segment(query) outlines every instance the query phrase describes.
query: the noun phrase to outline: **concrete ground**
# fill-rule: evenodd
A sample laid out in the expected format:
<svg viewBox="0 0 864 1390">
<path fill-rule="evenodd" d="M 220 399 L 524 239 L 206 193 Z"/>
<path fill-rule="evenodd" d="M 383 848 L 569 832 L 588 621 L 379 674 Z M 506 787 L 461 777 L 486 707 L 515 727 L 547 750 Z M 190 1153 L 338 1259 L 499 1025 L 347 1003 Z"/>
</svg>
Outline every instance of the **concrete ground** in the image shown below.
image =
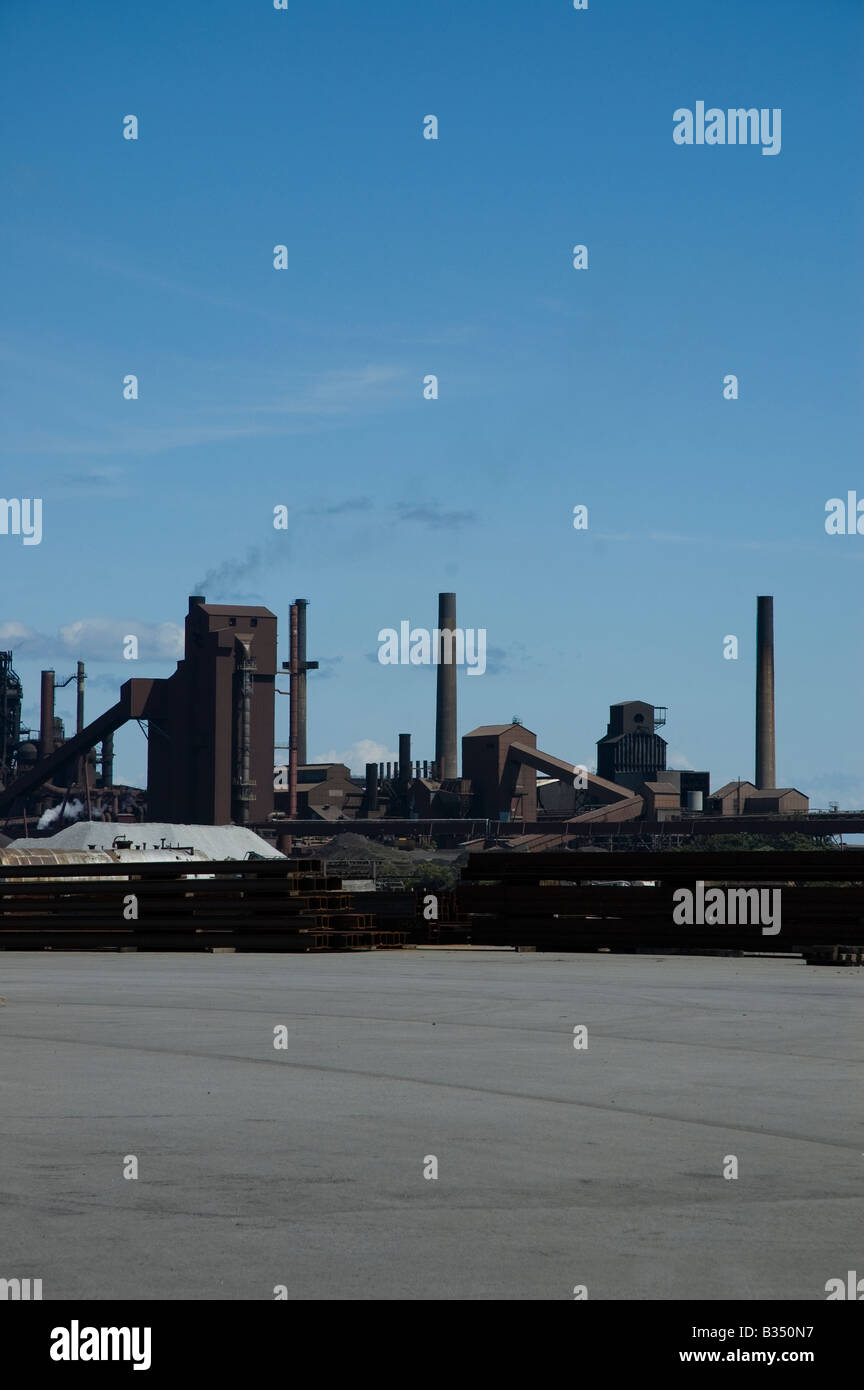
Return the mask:
<svg viewBox="0 0 864 1390">
<path fill-rule="evenodd" d="M 825 1300 L 825 1281 L 864 1268 L 861 1197 L 864 1174 L 864 1107 L 856 1065 L 864 1057 L 863 971 L 778 960 L 420 951 L 333 956 L 3 953 L 0 960 L 0 1277 L 42 1278 L 44 1299 L 273 1299 L 277 1285 L 292 1299 L 567 1300 L 584 1284 L 590 1299 Z M 587 1026 L 587 1049 L 573 1048 L 576 1025 Z M 730 1155 L 738 1159 L 738 1179 L 723 1179 Z M 274 1030 L 285 1025 L 287 1047 L 274 1049 Z M 138 1180 L 123 1178 L 131 1156 L 137 1158 Z"/>
</svg>

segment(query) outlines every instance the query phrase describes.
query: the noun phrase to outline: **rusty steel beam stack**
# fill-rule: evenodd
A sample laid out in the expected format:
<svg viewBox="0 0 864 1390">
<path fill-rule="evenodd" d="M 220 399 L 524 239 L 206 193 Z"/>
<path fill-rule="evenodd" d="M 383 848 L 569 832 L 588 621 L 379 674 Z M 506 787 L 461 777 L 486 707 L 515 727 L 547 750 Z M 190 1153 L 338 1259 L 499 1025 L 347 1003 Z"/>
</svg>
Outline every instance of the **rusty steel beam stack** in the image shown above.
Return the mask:
<svg viewBox="0 0 864 1390">
<path fill-rule="evenodd" d="M 405 945 L 407 932 L 389 923 L 383 930 L 372 913 L 355 911 L 352 895 L 341 891 L 341 880 L 325 875 L 321 860 L 289 859 L 265 861 L 199 861 L 0 865 L 0 949 L 90 949 L 284 951 L 293 952 L 395 948 Z"/>
<path fill-rule="evenodd" d="M 471 854 L 455 896 L 459 912 L 468 916 L 472 944 L 525 946 L 566 951 L 719 950 L 797 954 L 817 962 L 836 950 L 838 963 L 858 963 L 864 943 L 864 850 L 733 853 L 668 852 L 603 854 L 537 853 Z M 674 889 L 694 888 L 698 880 L 707 886 L 746 888 L 771 886 L 781 889 L 781 920 L 778 934 L 763 934 L 760 924 L 685 925 L 674 922 Z M 640 886 L 639 880 L 653 881 L 653 886 Z"/>
</svg>

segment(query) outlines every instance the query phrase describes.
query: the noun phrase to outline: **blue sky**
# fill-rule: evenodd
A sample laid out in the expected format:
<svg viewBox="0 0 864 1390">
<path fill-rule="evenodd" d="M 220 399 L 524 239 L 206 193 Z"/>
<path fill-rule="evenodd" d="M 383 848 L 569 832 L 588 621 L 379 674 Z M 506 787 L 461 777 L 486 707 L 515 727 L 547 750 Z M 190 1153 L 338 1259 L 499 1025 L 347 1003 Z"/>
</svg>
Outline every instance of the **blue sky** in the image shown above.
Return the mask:
<svg viewBox="0 0 864 1390">
<path fill-rule="evenodd" d="M 678 764 L 711 769 L 713 784 L 752 774 L 755 595 L 776 595 L 778 781 L 808 790 L 815 805 L 864 806 L 864 758 L 855 739 L 862 692 L 861 536 L 826 536 L 825 501 L 864 486 L 861 458 L 861 67 L 864 12 L 856 0 L 732 0 L 720 7 L 686 0 L 594 0 L 580 13 L 563 0 L 474 0 L 422 6 L 389 0 L 292 0 L 286 13 L 261 0 L 73 6 L 13 0 L 2 11 L 3 326 L 0 335 L 3 495 L 44 498 L 44 541 L 36 547 L 0 534 L 0 638 L 25 682 L 25 715 L 38 723 L 38 669 L 53 664 L 61 680 L 82 656 L 89 670 L 88 714 L 107 707 L 128 675 L 168 675 L 189 595 L 266 603 L 281 617 L 284 653 L 290 600 L 308 597 L 310 654 L 325 664 L 310 680 L 310 755 L 360 757 L 366 739 L 393 757 L 398 731 L 413 732 L 415 757 L 433 757 L 434 674 L 376 663 L 377 631 L 405 620 L 433 628 L 438 590 L 456 590 L 460 625 L 485 628 L 495 657 L 483 678 L 461 678 L 460 731 L 519 715 L 550 753 L 591 763 L 612 702 L 635 697 L 670 707 L 665 733 Z M 782 152 L 765 158 L 758 147 L 678 147 L 672 139 L 674 109 L 706 105 L 782 108 Z M 135 725 L 118 735 L 118 777 L 144 780 L 144 737 Z M 122 662 L 119 637 L 141 633 L 141 660 Z M 289 531 L 272 530 L 273 506 L 289 506 Z M 740 637 L 740 660 L 722 659 L 724 635 Z M 589 246 L 589 270 L 571 268 L 575 243 Z M 574 504 L 589 506 L 589 530 L 573 531 Z M 122 400 L 125 374 L 139 376 L 140 399 Z M 139 116 L 139 140 L 122 139 L 122 118 Z M 725 374 L 739 376 L 740 399 L 723 400 Z M 287 700 L 279 703 L 276 741 L 287 742 Z M 439 117 L 439 140 L 421 138 L 426 114 Z M 423 400 L 426 374 L 439 376 L 439 400 Z M 274 245 L 288 246 L 288 270 L 273 270 Z M 57 700 L 71 723 L 72 685 Z"/>
</svg>

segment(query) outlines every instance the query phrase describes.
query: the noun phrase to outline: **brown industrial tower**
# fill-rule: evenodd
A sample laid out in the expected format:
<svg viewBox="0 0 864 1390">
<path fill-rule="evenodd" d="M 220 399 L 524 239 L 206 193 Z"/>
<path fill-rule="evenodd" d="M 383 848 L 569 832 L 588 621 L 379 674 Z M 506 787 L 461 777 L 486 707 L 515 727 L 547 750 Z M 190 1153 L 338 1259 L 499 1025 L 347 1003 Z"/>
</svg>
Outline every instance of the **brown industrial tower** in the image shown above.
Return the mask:
<svg viewBox="0 0 864 1390">
<path fill-rule="evenodd" d="M 207 604 L 203 596 L 191 596 L 185 627 L 185 656 L 170 679 L 154 681 L 145 712 L 149 722 L 148 771 L 149 814 L 152 820 L 209 824 L 262 822 L 273 810 L 273 760 L 275 677 L 277 652 L 276 617 L 268 608 Z"/>
<path fill-rule="evenodd" d="M 455 639 L 452 635 L 456 628 L 456 593 L 439 593 L 438 626 L 439 632 L 436 711 L 436 731 L 435 756 L 440 780 L 458 777 L 457 690 L 457 669 L 455 661 Z"/>
<path fill-rule="evenodd" d="M 757 596 L 756 675 L 756 722 L 755 785 L 759 790 L 776 788 L 775 751 L 774 667 L 773 596 Z"/>
</svg>

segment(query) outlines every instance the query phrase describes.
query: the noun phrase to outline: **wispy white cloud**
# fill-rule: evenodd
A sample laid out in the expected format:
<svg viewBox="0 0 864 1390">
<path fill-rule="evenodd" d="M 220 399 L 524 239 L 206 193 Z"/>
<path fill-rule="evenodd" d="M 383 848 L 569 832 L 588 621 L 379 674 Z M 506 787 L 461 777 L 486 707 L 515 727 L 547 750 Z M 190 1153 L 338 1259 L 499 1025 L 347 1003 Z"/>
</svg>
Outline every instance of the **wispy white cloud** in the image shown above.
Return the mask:
<svg viewBox="0 0 864 1390">
<path fill-rule="evenodd" d="M 841 809 L 852 810 L 864 809 L 864 775 L 836 770 L 824 772 L 812 777 L 803 777 L 797 784 L 801 790 L 810 797 L 811 809 L 827 809 L 830 803 L 836 802 Z"/>
<path fill-rule="evenodd" d="M 119 620 L 96 617 L 80 619 L 61 627 L 55 636 L 41 633 L 13 619 L 0 624 L 0 641 L 22 657 L 52 657 L 58 660 L 71 658 L 94 661 L 119 662 L 123 660 L 123 644 L 126 637 L 133 634 L 139 641 L 139 660 L 166 661 L 182 658 L 184 632 L 183 627 L 173 622 L 153 623 L 133 619 Z M 130 663 L 130 674 L 135 674 L 134 665 Z"/>
<path fill-rule="evenodd" d="M 638 534 L 615 532 L 602 532 L 589 530 L 586 534 L 596 540 L 637 544 L 647 541 L 663 545 L 686 545 L 695 546 L 702 550 L 711 548 L 736 549 L 777 552 L 800 552 L 804 550 L 812 551 L 818 548 L 816 542 L 793 538 L 778 540 L 743 539 L 719 533 L 709 534 L 685 534 L 673 532 L 649 531 L 642 535 Z"/>
<path fill-rule="evenodd" d="M 12 620 L 0 623 L 0 642 L 17 650 L 24 650 L 29 654 L 41 649 L 41 644 L 49 640 L 26 625 L 16 621 Z"/>
<path fill-rule="evenodd" d="M 197 285 L 164 273 L 160 267 L 142 265 L 139 253 L 131 260 L 126 250 L 119 247 L 95 250 L 91 241 L 75 245 L 70 234 L 59 240 L 55 238 L 35 238 L 53 264 L 61 260 L 85 266 L 101 277 L 111 277 L 143 285 L 171 296 L 192 300 L 241 315 L 245 314 L 288 329 L 295 337 L 300 334 L 323 339 L 330 345 L 338 334 L 340 339 L 356 338 L 368 343 L 374 336 L 387 343 L 424 347 L 471 342 L 484 332 L 484 324 L 468 320 L 459 321 L 447 316 L 440 328 L 427 321 L 419 331 L 408 330 L 404 322 L 382 321 L 351 322 L 343 316 L 336 322 L 321 318 L 300 321 L 293 311 L 281 313 L 273 305 L 272 296 L 262 291 L 259 298 L 228 295 L 207 285 Z M 262 246 L 262 264 L 272 264 L 271 246 Z M 32 249 L 34 238 L 30 234 L 28 242 Z"/>
<path fill-rule="evenodd" d="M 324 421 L 337 425 L 367 411 L 377 411 L 408 400 L 405 370 L 383 365 L 369 365 L 305 375 L 293 392 L 276 394 L 269 400 L 236 400 L 226 406 L 224 396 L 197 407 L 191 418 L 188 402 L 177 406 L 174 416 L 164 406 L 160 422 L 142 423 L 131 406 L 128 422 L 109 424 L 98 437 L 76 430 L 33 429 L 16 435 L 6 432 L 0 446 L 0 453 L 21 455 L 94 456 L 152 455 L 172 450 L 254 438 L 271 438 L 315 432 Z M 122 469 L 89 469 L 91 482 L 112 479 L 115 483 Z M 68 474 L 61 481 L 81 483 L 84 473 Z"/>
<path fill-rule="evenodd" d="M 133 634 L 138 640 L 139 659 L 168 660 L 182 658 L 184 645 L 184 630 L 182 626 L 172 622 L 153 624 L 132 619 L 119 621 L 101 618 L 85 618 L 59 628 L 59 638 L 62 646 L 68 653 L 92 660 L 116 661 L 122 659 L 124 638 Z"/>
<path fill-rule="evenodd" d="M 667 754 L 667 765 L 672 770 L 679 770 L 696 771 L 695 766 L 680 749 L 669 747 Z"/>
<path fill-rule="evenodd" d="M 333 370 L 304 378 L 299 389 L 274 400 L 236 405 L 226 408 L 245 413 L 265 414 L 336 415 L 363 408 L 376 407 L 399 398 L 406 400 L 408 374 L 405 369 L 384 365 L 368 364 L 362 367 Z M 397 383 L 401 383 L 399 391 L 382 389 L 395 387 Z"/>
<path fill-rule="evenodd" d="M 388 749 L 386 745 L 369 739 L 361 739 L 356 741 L 346 749 L 341 750 L 331 749 L 314 759 L 315 762 L 343 763 L 348 766 L 351 772 L 360 775 L 365 774 L 365 763 L 398 762 L 398 754 Z"/>
</svg>

